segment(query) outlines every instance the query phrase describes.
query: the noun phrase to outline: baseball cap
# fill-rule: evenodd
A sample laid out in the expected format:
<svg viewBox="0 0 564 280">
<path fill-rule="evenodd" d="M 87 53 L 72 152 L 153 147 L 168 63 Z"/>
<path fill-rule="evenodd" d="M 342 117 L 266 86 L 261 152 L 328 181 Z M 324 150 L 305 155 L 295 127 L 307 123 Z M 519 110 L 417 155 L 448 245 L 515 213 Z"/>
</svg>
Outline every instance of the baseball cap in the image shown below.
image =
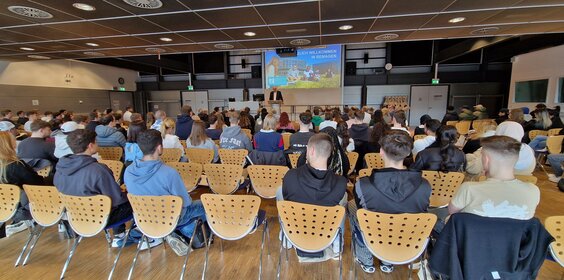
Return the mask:
<svg viewBox="0 0 564 280">
<path fill-rule="evenodd" d="M 6 121 L 0 121 L 0 131 L 8 131 L 15 127 L 13 123 Z"/>
<path fill-rule="evenodd" d="M 63 133 L 69 133 L 73 131 L 78 129 L 78 125 L 77 123 L 73 121 L 69 121 L 69 122 L 64 123 L 60 128 Z"/>
</svg>

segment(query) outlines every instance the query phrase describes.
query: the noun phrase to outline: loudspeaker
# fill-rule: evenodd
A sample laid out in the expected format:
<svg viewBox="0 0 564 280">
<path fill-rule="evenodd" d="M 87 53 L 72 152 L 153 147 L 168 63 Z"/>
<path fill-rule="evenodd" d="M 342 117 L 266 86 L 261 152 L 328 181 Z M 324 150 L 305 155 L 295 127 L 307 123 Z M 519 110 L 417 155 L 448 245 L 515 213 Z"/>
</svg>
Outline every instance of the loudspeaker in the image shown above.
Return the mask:
<svg viewBox="0 0 564 280">
<path fill-rule="evenodd" d="M 251 70 L 252 78 L 261 78 L 262 74 L 261 76 L 262 69 L 261 71 L 261 66 L 257 66 L 259 65 L 255 66 L 251 66 Z"/>
<path fill-rule="evenodd" d="M 357 75 L 356 74 L 356 62 L 354 61 L 348 61 L 350 62 L 346 62 L 345 67 L 345 74 L 351 76 Z"/>
<path fill-rule="evenodd" d="M 364 53 L 363 60 L 365 65 L 366 64 L 369 62 L 369 55 L 368 53 Z"/>
<path fill-rule="evenodd" d="M 246 68 L 247 64 L 246 65 L 246 60 L 245 59 L 241 59 L 241 66 L 243 69 Z"/>
</svg>

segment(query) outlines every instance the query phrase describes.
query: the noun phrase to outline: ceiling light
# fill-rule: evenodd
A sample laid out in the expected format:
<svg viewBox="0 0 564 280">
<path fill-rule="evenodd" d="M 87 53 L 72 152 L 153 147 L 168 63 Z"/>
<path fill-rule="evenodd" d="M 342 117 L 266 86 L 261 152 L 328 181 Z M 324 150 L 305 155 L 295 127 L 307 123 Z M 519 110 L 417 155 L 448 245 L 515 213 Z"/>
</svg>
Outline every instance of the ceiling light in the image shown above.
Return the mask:
<svg viewBox="0 0 564 280">
<path fill-rule="evenodd" d="M 87 42 L 89 43 L 85 43 L 86 45 L 94 47 L 98 47 L 100 45 L 96 43 Z"/>
<path fill-rule="evenodd" d="M 93 11 L 97 9 L 93 6 L 88 4 L 80 3 L 73 3 L 72 6 L 78 9 L 85 11 Z"/>
<path fill-rule="evenodd" d="M 162 53 L 166 52 L 166 50 L 161 48 L 157 48 L 151 47 L 152 48 L 148 48 L 144 49 L 148 52 L 157 53 Z"/>
<path fill-rule="evenodd" d="M 159 0 L 122 0 L 126 3 L 130 5 L 138 8 L 147 9 L 157 9 L 161 7 L 162 7 L 163 3 Z"/>
<path fill-rule="evenodd" d="M 310 40 L 306 39 L 295 39 L 291 41 L 290 42 L 291 45 L 300 46 L 308 45 L 312 42 Z"/>
<path fill-rule="evenodd" d="M 286 33 L 298 33 L 305 32 L 308 30 L 305 28 L 302 28 L 298 29 L 292 29 L 286 30 Z"/>
<path fill-rule="evenodd" d="M 214 47 L 218 49 L 233 49 L 234 47 L 233 45 L 229 44 L 221 43 L 217 43 L 219 44 L 215 44 Z"/>
<path fill-rule="evenodd" d="M 9 6 L 7 9 L 11 12 L 22 16 L 39 19 L 48 19 L 53 18 L 53 15 L 43 10 L 42 10 L 35 8 L 24 6 Z"/>
<path fill-rule="evenodd" d="M 26 47 L 20 47 L 21 50 L 28 51 L 34 51 L 35 49 L 34 48 Z"/>
<path fill-rule="evenodd" d="M 254 32 L 244 32 L 244 35 L 250 37 L 256 36 L 256 33 Z"/>
<path fill-rule="evenodd" d="M 349 30 L 353 28 L 353 26 L 351 25 L 343 25 L 338 28 L 341 30 L 345 30 L 343 31 L 348 30 Z"/>
<path fill-rule="evenodd" d="M 105 56 L 105 54 L 98 52 L 84 52 L 83 54 L 90 56 Z"/>
<path fill-rule="evenodd" d="M 387 33 L 379 35 L 373 38 L 376 40 L 391 40 L 396 39 L 400 36 L 398 34 L 394 33 Z"/>
<path fill-rule="evenodd" d="M 499 27 L 484 27 L 486 28 L 482 28 L 471 31 L 470 34 L 475 35 L 487 35 L 495 32 L 499 30 Z"/>
<path fill-rule="evenodd" d="M 451 19 L 447 22 L 452 23 L 458 23 L 463 21 L 467 18 L 463 17 L 456 17 Z"/>
<path fill-rule="evenodd" d="M 38 55 L 29 55 L 27 56 L 28 58 L 39 59 L 44 60 L 51 59 L 50 57 Z"/>
<path fill-rule="evenodd" d="M 161 37 L 160 40 L 164 42 L 169 42 L 173 41 L 173 39 L 166 37 Z"/>
</svg>

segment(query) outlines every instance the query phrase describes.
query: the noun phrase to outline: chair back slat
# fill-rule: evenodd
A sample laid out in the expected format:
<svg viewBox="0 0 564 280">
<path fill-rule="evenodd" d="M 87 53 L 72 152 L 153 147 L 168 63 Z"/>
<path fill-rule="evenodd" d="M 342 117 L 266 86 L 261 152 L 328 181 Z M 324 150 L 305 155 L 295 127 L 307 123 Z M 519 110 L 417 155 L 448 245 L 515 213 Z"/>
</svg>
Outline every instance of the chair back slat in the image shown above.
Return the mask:
<svg viewBox="0 0 564 280">
<path fill-rule="evenodd" d="M 221 163 L 226 164 L 235 164 L 244 165 L 246 160 L 246 156 L 248 155 L 248 151 L 245 149 L 219 149 L 219 155 Z"/>
<path fill-rule="evenodd" d="M 276 193 L 278 189 L 282 186 L 282 182 L 285 175 L 288 171 L 288 167 L 284 166 L 264 165 L 252 165 L 247 168 L 253 189 L 260 196 L 264 198 L 272 198 L 276 197 Z"/>
<path fill-rule="evenodd" d="M 210 149 L 192 148 L 188 148 L 184 150 L 189 162 L 203 164 L 207 164 L 212 162 L 214 157 L 214 150 Z"/>
<path fill-rule="evenodd" d="M 61 193 L 60 195 L 67 214 L 69 224 L 76 233 L 84 237 L 90 237 L 96 235 L 105 228 L 111 209 L 112 204 L 110 197 L 104 195 L 86 196 L 78 196 L 66 195 Z"/>
<path fill-rule="evenodd" d="M 558 135 L 554 136 L 550 136 L 547 138 L 546 145 L 547 148 L 549 153 L 552 154 L 560 154 L 561 152 L 562 143 L 564 139 L 564 135 Z"/>
<path fill-rule="evenodd" d="M 460 172 L 450 172 L 446 173 L 437 171 L 422 171 L 422 175 L 431 185 L 432 189 L 432 193 L 430 199 L 430 207 L 443 207 L 447 205 L 458 188 L 461 185 L 465 178 L 464 173 Z"/>
<path fill-rule="evenodd" d="M 28 198 L 30 211 L 34 221 L 44 227 L 50 226 L 56 224 L 62 217 L 64 211 L 64 207 L 59 193 L 55 186 L 50 186 L 24 185 L 23 187 Z"/>
<path fill-rule="evenodd" d="M 151 238 L 164 238 L 174 231 L 177 225 L 182 209 L 183 202 L 181 197 L 168 195 L 160 196 L 140 196 L 129 193 L 128 198 L 133 210 L 135 222 L 142 233 Z"/>
<path fill-rule="evenodd" d="M 182 178 L 185 186 L 185 187 L 189 193 L 196 189 L 201 178 L 203 171 L 203 165 L 198 163 L 176 162 L 169 162 L 166 164 L 170 166 L 175 169 L 176 169 Z"/>
<path fill-rule="evenodd" d="M 260 207 L 261 201 L 260 197 L 252 195 L 231 195 L 209 194 L 202 194 L 200 198 L 205 209 L 208 224 L 214 233 L 224 240 L 237 240 L 249 234 L 253 229 L 255 225 Z"/>
<path fill-rule="evenodd" d="M 183 152 L 184 151 L 178 148 L 164 148 L 161 156 L 161 160 L 164 162 L 179 162 L 182 156 Z"/>
<path fill-rule="evenodd" d="M 559 134 L 562 129 L 563 128 L 552 128 L 554 129 L 549 129 L 547 134 L 549 135 L 547 136 L 554 136 L 559 135 Z"/>
<path fill-rule="evenodd" d="M 98 153 L 103 160 L 111 160 L 120 161 L 122 157 L 123 153 L 123 148 L 119 147 L 98 147 Z"/>
<path fill-rule="evenodd" d="M 540 130 L 530 130 L 528 135 L 530 140 L 533 140 L 537 135 L 541 135 L 548 136 L 548 131 Z"/>
<path fill-rule="evenodd" d="M 16 213 L 17 207 L 20 201 L 21 192 L 20 188 L 16 185 L 6 184 L 0 184 L 0 223 L 5 222 L 12 218 L 15 213 Z"/>
<path fill-rule="evenodd" d="M 230 194 L 236 191 L 239 186 L 241 179 L 243 175 L 243 168 L 241 165 L 231 164 L 204 164 L 204 169 L 210 188 L 214 193 L 221 194 Z"/>
<path fill-rule="evenodd" d="M 298 162 L 300 155 L 301 154 L 296 153 L 292 154 L 288 154 L 288 155 L 292 169 L 298 168 L 297 167 Z"/>
<path fill-rule="evenodd" d="M 364 158 L 368 169 L 380 169 L 384 168 L 384 163 L 383 159 L 379 153 L 367 153 Z"/>
<path fill-rule="evenodd" d="M 114 179 L 119 185 L 120 182 L 120 177 L 124 167 L 124 165 L 121 161 L 111 160 L 99 160 L 99 162 L 106 165 L 112 171 Z"/>
<path fill-rule="evenodd" d="M 364 168 L 359 171 L 359 174 L 357 178 L 359 179 L 361 178 L 370 176 L 372 172 L 372 169 L 368 168 Z"/>
<path fill-rule="evenodd" d="M 45 178 L 46 177 L 48 177 L 50 172 L 51 172 L 52 168 L 52 166 L 50 165 L 48 166 L 43 168 L 37 171 L 37 174 Z"/>
<path fill-rule="evenodd" d="M 550 251 L 555 260 L 564 268 L 564 216 L 550 216 L 545 221 L 545 227 L 548 232 L 555 238 L 555 241 L 550 244 Z"/>
<path fill-rule="evenodd" d="M 347 155 L 349 162 L 350 165 L 349 174 L 352 174 L 353 173 L 355 168 L 356 168 L 357 160 L 358 162 L 359 154 L 356 152 L 347 152 Z"/>
<path fill-rule="evenodd" d="M 465 135 L 469 132 L 472 121 L 468 121 L 460 121 L 455 124 L 455 127 L 457 131 L 460 135 Z"/>
</svg>

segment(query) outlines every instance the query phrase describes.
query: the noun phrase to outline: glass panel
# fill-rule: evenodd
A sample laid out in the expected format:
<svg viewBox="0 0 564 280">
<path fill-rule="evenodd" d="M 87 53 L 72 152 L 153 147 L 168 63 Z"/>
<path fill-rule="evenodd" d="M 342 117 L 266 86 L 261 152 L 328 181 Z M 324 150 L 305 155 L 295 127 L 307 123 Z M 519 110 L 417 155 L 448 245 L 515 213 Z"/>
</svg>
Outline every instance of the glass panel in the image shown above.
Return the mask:
<svg viewBox="0 0 564 280">
<path fill-rule="evenodd" d="M 515 102 L 546 102 L 547 89 L 548 83 L 548 79 L 541 80 L 536 80 L 528 81 L 516 82 L 515 89 Z"/>
</svg>

